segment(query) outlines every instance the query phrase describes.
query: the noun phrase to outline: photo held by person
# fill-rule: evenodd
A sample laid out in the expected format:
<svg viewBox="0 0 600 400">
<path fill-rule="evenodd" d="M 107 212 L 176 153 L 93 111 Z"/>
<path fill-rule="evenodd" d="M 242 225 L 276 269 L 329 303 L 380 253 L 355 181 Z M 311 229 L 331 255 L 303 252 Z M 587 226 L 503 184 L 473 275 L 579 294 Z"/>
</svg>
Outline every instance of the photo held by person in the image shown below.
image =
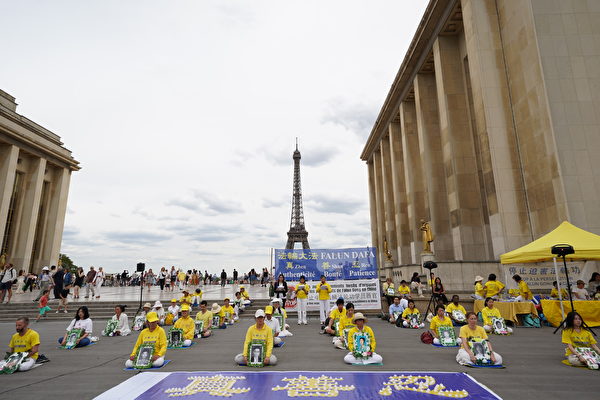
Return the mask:
<svg viewBox="0 0 600 400">
<path fill-rule="evenodd" d="M 373 331 L 367 324 L 367 318 L 361 313 L 355 313 L 351 319 L 355 326 L 348 331 L 348 349 L 349 351 L 344 358 L 344 362 L 351 364 L 381 364 L 383 360 L 382 356 L 376 353 L 376 339 Z"/>
<path fill-rule="evenodd" d="M 126 368 L 130 368 L 134 367 L 134 362 L 140 346 L 146 344 L 151 345 L 155 348 L 151 359 L 153 367 L 160 367 L 164 364 L 167 347 L 167 340 L 165 332 L 162 327 L 158 326 L 158 317 L 155 312 L 149 312 L 146 316 L 146 323 L 147 327 L 140 332 L 131 354 L 125 365 Z"/>
<path fill-rule="evenodd" d="M 181 329 L 183 332 L 183 346 L 187 347 L 191 346 L 194 338 L 195 329 L 195 325 L 194 321 L 190 316 L 190 306 L 187 304 L 183 304 L 181 308 L 181 317 L 175 322 L 174 327 L 176 329 Z"/>
<path fill-rule="evenodd" d="M 200 311 L 196 314 L 195 321 L 202 321 L 203 325 L 202 324 L 202 330 L 199 335 L 203 338 L 210 337 L 212 333 L 211 331 L 212 325 L 213 313 L 207 309 L 207 304 L 208 304 L 206 300 L 202 300 L 200 303 Z"/>
<path fill-rule="evenodd" d="M 126 305 L 117 305 L 114 309 L 115 313 L 110 321 L 116 322 L 116 326 L 108 332 L 107 329 L 103 330 L 102 335 L 105 336 L 126 336 L 130 334 L 131 330 L 129 324 L 128 317 L 125 313 Z"/>
<path fill-rule="evenodd" d="M 405 328 L 414 328 L 412 329 L 422 328 L 426 325 L 421 321 L 420 317 L 420 312 L 415 306 L 415 302 L 411 299 L 409 299 L 407 308 L 403 310 L 402 317 L 402 326 Z"/>
<path fill-rule="evenodd" d="M 66 332 L 64 336 L 58 339 L 58 343 L 64 347 L 67 343 L 67 338 L 72 330 L 80 330 L 79 335 L 75 340 L 75 346 L 76 348 L 87 346 L 91 343 L 91 336 L 93 329 L 93 323 L 89 315 L 89 312 L 87 306 L 80 306 L 77 311 L 74 319 L 70 323 L 66 329 Z"/>
<path fill-rule="evenodd" d="M 249 349 L 251 342 L 254 342 L 262 344 L 264 349 L 262 364 L 267 365 L 277 365 L 277 357 L 272 353 L 273 349 L 273 334 L 271 329 L 265 323 L 265 313 L 261 308 L 255 312 L 255 324 L 249 327 L 246 333 L 245 340 L 243 346 L 243 352 L 235 356 L 234 361 L 239 365 L 248 365 L 250 355 L 249 353 Z"/>
<path fill-rule="evenodd" d="M 452 320 L 454 325 L 462 325 L 466 324 L 466 310 L 459 302 L 460 299 L 458 295 L 453 295 L 452 300 L 446 307 L 446 311 Z"/>
<path fill-rule="evenodd" d="M 473 312 L 468 312 L 466 316 L 468 323 L 460 328 L 459 337 L 461 340 L 460 348 L 456 357 L 456 361 L 462 365 L 475 365 L 487 361 L 486 355 L 489 356 L 489 364 L 496 365 L 502 365 L 502 358 L 498 353 L 494 352 L 490 341 L 486 332 L 482 327 L 477 325 L 477 315 Z M 478 350 L 476 354 L 473 350 Z"/>
</svg>

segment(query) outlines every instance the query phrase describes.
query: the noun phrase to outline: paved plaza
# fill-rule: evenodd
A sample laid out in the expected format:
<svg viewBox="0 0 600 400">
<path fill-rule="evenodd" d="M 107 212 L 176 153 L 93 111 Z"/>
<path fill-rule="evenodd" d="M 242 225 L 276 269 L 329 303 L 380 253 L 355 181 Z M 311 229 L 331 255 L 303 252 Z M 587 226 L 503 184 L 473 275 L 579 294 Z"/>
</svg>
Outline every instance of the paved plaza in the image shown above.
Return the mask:
<svg viewBox="0 0 600 400">
<path fill-rule="evenodd" d="M 561 363 L 563 351 L 559 335 L 552 335 L 552 328 L 532 329 L 519 328 L 511 337 L 492 337 L 495 350 L 502 355 L 506 365 L 505 369 L 474 369 L 460 366 L 455 362 L 456 349 L 437 348 L 420 342 L 419 337 L 422 330 L 411 330 L 394 327 L 378 319 L 370 319 L 369 324 L 374 330 L 377 341 L 377 352 L 384 357 L 384 366 L 351 366 L 343 363 L 344 351 L 333 348 L 330 337 L 319 333 L 314 319 L 306 326 L 298 326 L 292 317 L 290 330 L 295 336 L 286 339 L 285 347 L 273 350 L 279 360 L 279 364 L 266 370 L 293 371 L 435 371 L 466 372 L 505 399 L 530 399 L 534 398 L 553 399 L 597 399 L 600 386 L 599 372 L 565 366 Z M 30 325 L 40 333 L 42 341 L 41 351 L 52 361 L 31 371 L 0 376 L 0 398 L 29 399 L 57 399 L 77 392 L 77 399 L 90 399 L 126 380 L 137 372 L 122 370 L 137 336 L 137 332 L 127 337 L 101 338 L 97 344 L 76 350 L 60 350 L 55 339 L 62 335 L 66 326 L 66 321 L 45 322 Z M 193 347 L 183 350 L 168 350 L 166 358 L 173 361 L 158 371 L 162 372 L 185 371 L 244 371 L 248 369 L 233 364 L 233 357 L 241 351 L 246 329 L 253 321 L 246 317 L 236 325 L 216 332 L 212 338 L 198 340 Z M 14 323 L 0 323 L 0 340 L 5 347 L 14 329 Z M 107 321 L 95 321 L 94 334 L 99 333 Z"/>
</svg>

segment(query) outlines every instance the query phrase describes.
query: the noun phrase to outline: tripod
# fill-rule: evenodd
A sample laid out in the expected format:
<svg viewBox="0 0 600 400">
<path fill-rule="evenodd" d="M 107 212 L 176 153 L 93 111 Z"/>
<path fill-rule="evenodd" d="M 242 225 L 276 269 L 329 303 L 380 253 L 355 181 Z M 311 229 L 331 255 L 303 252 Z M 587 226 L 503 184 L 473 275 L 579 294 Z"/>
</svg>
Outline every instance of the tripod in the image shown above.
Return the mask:
<svg viewBox="0 0 600 400">
<path fill-rule="evenodd" d="M 436 268 L 437 268 L 437 264 L 435 262 L 431 261 L 426 261 L 428 262 L 424 263 L 423 267 L 429 270 L 428 280 L 430 281 L 431 291 L 431 295 L 428 304 L 427 308 L 424 315 L 426 319 L 429 314 L 430 306 L 432 311 L 432 313 L 435 309 L 436 304 L 434 302 L 435 297 L 434 288 L 434 283 L 433 279 L 429 279 L 431 278 L 431 271 Z"/>
<path fill-rule="evenodd" d="M 136 320 L 135 319 L 142 309 L 143 299 L 143 290 L 144 286 L 143 281 L 143 275 L 145 268 L 145 264 L 143 263 L 138 263 L 137 266 L 137 271 L 140 272 L 139 285 L 140 283 L 140 293 L 139 306 L 134 317 L 134 321 Z"/>
<path fill-rule="evenodd" d="M 566 262 L 566 255 L 570 254 L 574 254 L 574 250 L 572 246 L 565 244 L 560 244 L 552 247 L 552 254 L 555 254 L 562 258 L 565 271 L 565 275 L 567 283 L 567 290 L 571 308 L 572 312 L 576 312 L 574 305 L 572 297 L 572 293 L 568 270 Z M 559 329 L 565 325 L 566 327 L 566 321 L 567 317 L 565 317 L 557 327 L 552 334 L 556 334 Z M 597 337 L 596 333 L 582 320 L 582 327 L 583 327 L 589 330 Z"/>
</svg>

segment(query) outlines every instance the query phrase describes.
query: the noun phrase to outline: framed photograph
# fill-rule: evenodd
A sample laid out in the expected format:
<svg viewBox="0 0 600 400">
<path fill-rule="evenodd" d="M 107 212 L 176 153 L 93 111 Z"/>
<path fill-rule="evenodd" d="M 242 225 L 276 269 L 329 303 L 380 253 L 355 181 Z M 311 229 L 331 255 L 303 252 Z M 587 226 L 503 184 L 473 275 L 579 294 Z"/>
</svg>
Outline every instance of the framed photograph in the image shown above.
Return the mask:
<svg viewBox="0 0 600 400">
<path fill-rule="evenodd" d="M 154 354 L 155 349 L 153 344 L 149 343 L 143 343 L 139 346 L 134 362 L 134 368 L 139 369 L 146 369 L 151 368 L 153 363 L 152 358 Z"/>
<path fill-rule="evenodd" d="M 348 348 L 349 339 L 348 335 L 351 328 L 346 328 L 344 329 L 343 329 L 341 337 L 342 337 L 345 348 Z"/>
<path fill-rule="evenodd" d="M 509 333 L 506 326 L 505 320 L 502 318 L 492 317 L 492 327 L 493 331 L 495 334 L 504 335 L 508 335 Z"/>
<path fill-rule="evenodd" d="M 271 317 L 275 319 L 279 322 L 280 329 L 281 331 L 285 330 L 285 319 L 283 315 L 279 314 L 275 314 Z"/>
<path fill-rule="evenodd" d="M 468 342 L 470 348 L 474 355 L 476 359 L 476 365 L 489 365 L 492 363 L 491 358 L 491 354 L 489 348 L 487 344 L 487 340 L 483 339 L 481 340 L 472 340 Z"/>
<path fill-rule="evenodd" d="M 81 335 L 82 335 L 83 331 L 82 329 L 73 329 L 67 333 L 67 336 L 65 344 L 63 348 L 67 349 L 71 349 L 75 347 L 77 345 L 77 341 Z"/>
<path fill-rule="evenodd" d="M 220 323 L 220 316 L 217 315 L 212 317 L 212 328 L 219 328 L 221 324 Z"/>
<path fill-rule="evenodd" d="M 395 294 L 395 289 L 392 287 L 388 287 L 387 290 L 387 295 L 392 296 L 396 295 Z"/>
<path fill-rule="evenodd" d="M 412 314 L 408 314 L 409 324 L 410 328 L 418 329 L 420 326 L 420 314 L 414 313 Z"/>
<path fill-rule="evenodd" d="M 259 340 L 252 340 L 248 345 L 248 367 L 264 367 L 264 362 L 266 351 L 266 345 L 265 341 Z"/>
<path fill-rule="evenodd" d="M 441 346 L 456 346 L 457 344 L 454 328 L 451 326 L 444 325 L 438 327 L 438 334 Z"/>
<path fill-rule="evenodd" d="M 587 347 L 576 347 L 575 349 L 577 353 L 583 357 L 588 368 L 596 370 L 599 369 L 600 360 L 600 356 L 595 352 L 593 348 Z"/>
<path fill-rule="evenodd" d="M 225 312 L 224 315 L 224 323 L 228 324 L 232 323 L 232 317 L 230 312 Z"/>
<path fill-rule="evenodd" d="M 369 335 L 363 332 L 355 332 L 352 339 L 353 343 L 353 355 L 357 358 L 366 358 L 370 356 L 371 349 L 370 344 L 370 339 Z"/>
<path fill-rule="evenodd" d="M 168 341 L 168 347 L 176 348 L 178 347 L 182 347 L 183 345 L 183 329 L 171 328 L 168 333 L 167 337 Z"/>
<path fill-rule="evenodd" d="M 17 371 L 22 361 L 26 359 L 28 354 L 27 352 L 17 352 L 12 354 L 6 359 L 6 363 L 0 371 L 0 373 L 5 374 L 11 374 Z"/>
<path fill-rule="evenodd" d="M 466 320 L 465 314 L 463 314 L 460 310 L 456 310 L 456 309 L 452 311 L 452 315 L 453 319 L 459 322 L 465 322 Z"/>
<path fill-rule="evenodd" d="M 135 317 L 133 325 L 133 330 L 138 331 L 143 329 L 144 328 L 145 320 L 145 315 L 139 315 Z"/>
<path fill-rule="evenodd" d="M 196 320 L 195 323 L 195 332 L 194 336 L 197 338 L 200 338 L 202 333 L 204 329 L 204 321 L 202 320 Z"/>
<path fill-rule="evenodd" d="M 116 320 L 111 319 L 107 321 L 107 323 L 106 327 L 102 333 L 105 336 L 113 336 L 118 326 L 118 321 Z"/>
<path fill-rule="evenodd" d="M 335 336 L 340 336 L 339 325 L 339 319 L 335 319 L 332 325 L 332 327 L 335 333 Z"/>
</svg>

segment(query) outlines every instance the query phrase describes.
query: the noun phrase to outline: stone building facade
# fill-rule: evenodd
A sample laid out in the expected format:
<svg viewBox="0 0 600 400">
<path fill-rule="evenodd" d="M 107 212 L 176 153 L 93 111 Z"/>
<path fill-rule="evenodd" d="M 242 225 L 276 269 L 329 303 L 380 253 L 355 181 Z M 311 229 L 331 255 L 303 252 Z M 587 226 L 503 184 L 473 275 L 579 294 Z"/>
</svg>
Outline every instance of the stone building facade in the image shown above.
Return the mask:
<svg viewBox="0 0 600 400">
<path fill-rule="evenodd" d="M 580 0 L 431 0 L 429 4 L 361 155 L 368 166 L 373 244 L 379 249 L 379 259 L 384 261 L 383 242 L 387 241 L 394 265 L 419 265 L 422 246 L 419 228 L 421 219 L 430 221 L 435 236 L 434 245 L 435 260 L 442 262 L 483 263 L 489 268 L 502 254 L 540 237 L 565 220 L 600 235 L 600 169 L 593 161 L 600 151 L 600 2 Z"/>
<path fill-rule="evenodd" d="M 61 245 L 71 173 L 80 169 L 79 162 L 72 157 L 71 152 L 63 146 L 60 137 L 16 112 L 17 105 L 14 98 L 0 89 L 0 223 L 1 243 L 0 254 L 6 254 L 6 259 L 19 270 L 39 272 L 43 265 L 57 265 Z"/>
</svg>

